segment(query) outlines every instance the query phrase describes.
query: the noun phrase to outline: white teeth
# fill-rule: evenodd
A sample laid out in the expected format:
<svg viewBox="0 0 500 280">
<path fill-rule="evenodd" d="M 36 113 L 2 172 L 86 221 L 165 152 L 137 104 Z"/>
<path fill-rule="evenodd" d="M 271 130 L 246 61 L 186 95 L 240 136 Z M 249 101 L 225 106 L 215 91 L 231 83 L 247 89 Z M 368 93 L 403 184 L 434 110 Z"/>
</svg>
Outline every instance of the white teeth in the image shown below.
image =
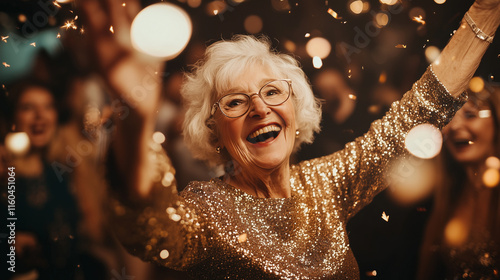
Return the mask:
<svg viewBox="0 0 500 280">
<path fill-rule="evenodd" d="M 281 131 L 281 129 L 279 126 L 275 125 L 268 125 L 268 126 L 261 128 L 254 132 L 249 135 L 250 138 L 254 138 L 262 134 L 267 133 L 273 131 Z"/>
</svg>

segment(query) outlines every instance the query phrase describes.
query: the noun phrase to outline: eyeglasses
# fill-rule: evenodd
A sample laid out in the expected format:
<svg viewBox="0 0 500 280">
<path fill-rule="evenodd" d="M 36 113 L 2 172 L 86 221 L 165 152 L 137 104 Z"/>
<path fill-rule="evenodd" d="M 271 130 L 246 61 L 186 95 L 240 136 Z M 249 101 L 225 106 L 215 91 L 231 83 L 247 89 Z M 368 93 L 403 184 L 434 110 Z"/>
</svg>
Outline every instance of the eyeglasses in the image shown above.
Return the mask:
<svg viewBox="0 0 500 280">
<path fill-rule="evenodd" d="M 290 96 L 292 90 L 291 85 L 291 79 L 280 79 L 278 80 L 274 80 L 267 83 L 256 93 L 247 94 L 243 93 L 230 93 L 221 97 L 217 102 L 212 105 L 211 116 L 213 116 L 217 110 L 218 107 L 224 115 L 229 118 L 237 118 L 247 113 L 250 107 L 252 96 L 257 95 L 261 98 L 263 102 L 269 106 L 275 106 L 280 105 L 287 101 Z"/>
</svg>

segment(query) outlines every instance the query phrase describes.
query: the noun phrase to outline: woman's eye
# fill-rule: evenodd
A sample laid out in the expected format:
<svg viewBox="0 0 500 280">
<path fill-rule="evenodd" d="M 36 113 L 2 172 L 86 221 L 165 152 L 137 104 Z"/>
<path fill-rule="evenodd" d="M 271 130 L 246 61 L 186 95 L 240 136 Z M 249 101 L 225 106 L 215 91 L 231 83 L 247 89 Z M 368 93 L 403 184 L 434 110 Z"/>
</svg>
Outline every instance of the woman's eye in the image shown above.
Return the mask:
<svg viewBox="0 0 500 280">
<path fill-rule="evenodd" d="M 233 100 L 226 104 L 228 107 L 233 108 L 240 105 L 244 103 L 244 101 L 242 100 Z"/>
<path fill-rule="evenodd" d="M 274 90 L 270 90 L 265 93 L 265 96 L 269 96 L 278 95 L 281 93 L 278 89 L 272 89 Z"/>
</svg>

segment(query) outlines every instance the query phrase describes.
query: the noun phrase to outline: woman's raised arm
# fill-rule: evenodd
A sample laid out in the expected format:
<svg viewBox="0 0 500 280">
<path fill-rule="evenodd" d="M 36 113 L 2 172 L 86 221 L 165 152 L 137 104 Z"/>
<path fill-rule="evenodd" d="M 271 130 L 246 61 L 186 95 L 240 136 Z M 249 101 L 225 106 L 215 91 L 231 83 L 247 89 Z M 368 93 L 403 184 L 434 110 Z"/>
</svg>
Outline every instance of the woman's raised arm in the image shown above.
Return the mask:
<svg viewBox="0 0 500 280">
<path fill-rule="evenodd" d="M 452 95 L 457 96 L 464 92 L 467 87 L 470 80 L 473 76 L 481 60 L 490 43 L 479 37 L 493 36 L 500 23 L 500 0 L 477 0 L 470 8 L 461 24 L 441 54 L 438 60 L 433 63 L 433 68 L 436 75 Z M 477 26 L 475 32 L 466 20 L 468 15 L 469 21 Z"/>
<path fill-rule="evenodd" d="M 123 6 L 122 1 L 102 0 L 86 0 L 79 3 L 79 7 L 83 13 L 90 50 L 95 60 L 95 66 L 104 78 L 110 92 L 113 108 L 120 108 L 116 121 L 116 132 L 111 148 L 113 159 L 117 173 L 124 177 L 120 180 L 126 185 L 120 187 L 128 191 L 128 195 L 133 198 L 146 197 L 150 191 L 152 184 L 151 175 L 152 163 L 147 160 L 148 146 L 154 128 L 157 105 L 162 81 L 158 73 L 162 73 L 162 62 L 138 53 L 132 47 L 129 33 L 132 20 L 140 10 L 140 1 L 128 1 Z"/>
</svg>

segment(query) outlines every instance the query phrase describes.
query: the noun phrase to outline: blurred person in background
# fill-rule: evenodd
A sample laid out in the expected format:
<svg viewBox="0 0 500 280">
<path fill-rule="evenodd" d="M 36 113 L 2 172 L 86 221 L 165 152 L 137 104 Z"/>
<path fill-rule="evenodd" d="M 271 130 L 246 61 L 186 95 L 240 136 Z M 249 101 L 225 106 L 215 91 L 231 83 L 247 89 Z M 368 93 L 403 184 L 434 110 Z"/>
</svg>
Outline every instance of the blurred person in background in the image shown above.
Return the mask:
<svg viewBox="0 0 500 280">
<path fill-rule="evenodd" d="M 82 254 L 79 246 L 79 238 L 78 227 L 81 217 L 79 212 L 77 200 L 74 195 L 67 176 L 59 176 L 52 167 L 49 156 L 51 144 L 58 130 L 58 109 L 56 104 L 54 91 L 55 87 L 44 82 L 40 82 L 32 79 L 27 79 L 18 82 L 8 87 L 8 99 L 5 103 L 5 119 L 12 131 L 11 136 L 15 134 L 21 137 L 11 141 L 7 135 L 4 150 L 3 159 L 5 166 L 15 167 L 15 197 L 16 237 L 15 241 L 16 255 L 16 274 L 8 274 L 14 279 L 21 277 L 28 279 L 75 279 L 83 276 L 83 270 L 91 259 Z M 2 202 L 6 205 L 7 191 L 6 187 L 2 192 Z M 17 146 L 24 142 L 23 147 Z M 91 265 L 99 264 L 92 261 Z M 2 211 L 3 216 L 8 211 Z M 7 172 L 2 172 L 3 177 Z M 93 270 L 98 270 L 97 265 Z"/>
<path fill-rule="evenodd" d="M 470 94 L 470 99 L 443 130 L 444 142 L 442 161 L 443 176 L 436 188 L 435 193 L 433 210 L 427 227 L 420 258 L 419 279 L 500 279 L 500 190 L 498 178 L 500 163 L 500 87 L 487 85 L 481 92 Z"/>
</svg>

